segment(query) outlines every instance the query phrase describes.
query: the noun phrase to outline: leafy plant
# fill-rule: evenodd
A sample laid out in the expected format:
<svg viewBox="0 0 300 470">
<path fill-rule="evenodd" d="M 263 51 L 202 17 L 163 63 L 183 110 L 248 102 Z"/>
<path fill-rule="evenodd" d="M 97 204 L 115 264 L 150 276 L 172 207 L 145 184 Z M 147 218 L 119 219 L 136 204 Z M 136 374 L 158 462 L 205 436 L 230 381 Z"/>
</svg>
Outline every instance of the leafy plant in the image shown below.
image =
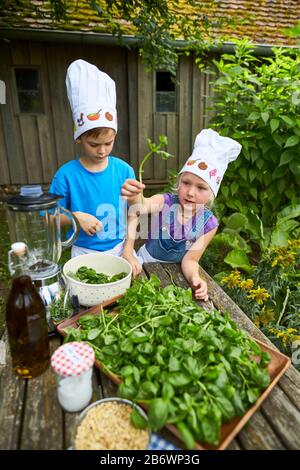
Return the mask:
<svg viewBox="0 0 300 470">
<path fill-rule="evenodd" d="M 213 61 L 219 75 L 213 85 L 214 93 L 213 97 L 215 116 L 212 123 L 222 134 L 238 140 L 242 145 L 242 152 L 238 159 L 230 165 L 226 173 L 227 184 L 223 183 L 218 199 L 223 205 L 223 215 L 227 215 L 233 210 L 247 216 L 249 220 L 249 230 L 259 233 L 261 222 L 264 228 L 264 236 L 268 237 L 277 223 L 276 214 L 285 208 L 299 205 L 300 145 L 300 125 L 299 114 L 300 98 L 299 94 L 300 74 L 300 51 L 296 49 L 291 53 L 282 49 L 273 49 L 273 56 L 262 59 L 255 57 L 251 46 L 244 40 L 236 43 L 234 54 L 223 54 L 220 59 Z M 295 227 L 289 222 L 289 235 Z"/>
<path fill-rule="evenodd" d="M 261 252 L 277 247 L 287 247 L 292 234 L 297 235 L 297 229 L 299 230 L 300 225 L 297 220 L 300 215 L 300 205 L 289 206 L 277 213 L 273 228 L 264 227 L 261 219 L 251 209 L 247 209 L 244 213 L 240 212 L 236 212 L 223 219 L 224 225 L 222 232 L 216 235 L 212 244 L 226 244 L 230 249 L 224 259 L 224 262 L 228 264 L 233 268 L 239 268 L 248 272 L 252 269 L 248 255 L 251 254 L 253 242 L 259 244 Z"/>
<path fill-rule="evenodd" d="M 300 260 L 300 240 L 291 240 L 286 247 L 276 247 L 266 250 L 263 254 L 260 263 L 252 268 L 250 276 L 246 279 L 236 270 L 227 275 L 223 275 L 221 281 L 222 286 L 240 307 L 251 319 L 275 344 L 282 351 L 291 356 L 294 341 L 300 339 L 300 318 L 299 314 L 300 306 L 300 276 L 299 272 Z"/>
<path fill-rule="evenodd" d="M 101 361 L 106 372 L 112 372 L 122 378 L 119 394 L 132 400 L 147 405 L 149 412 L 149 422 L 152 429 L 156 430 L 168 423 L 176 424 L 187 447 L 193 448 L 196 440 L 217 445 L 220 438 L 220 429 L 223 422 L 230 420 L 235 416 L 241 416 L 258 397 L 261 390 L 268 386 L 270 378 L 266 367 L 270 358 L 225 314 L 215 311 L 208 313 L 200 308 L 192 299 L 192 291 L 171 285 L 161 289 L 159 279 L 154 275 L 148 280 L 144 278 L 135 281 L 133 285 L 119 301 L 119 314 L 113 316 L 105 312 L 100 316 L 86 315 L 78 320 L 79 329 L 68 328 L 66 341 L 86 341 L 93 346 L 97 359 Z"/>
</svg>

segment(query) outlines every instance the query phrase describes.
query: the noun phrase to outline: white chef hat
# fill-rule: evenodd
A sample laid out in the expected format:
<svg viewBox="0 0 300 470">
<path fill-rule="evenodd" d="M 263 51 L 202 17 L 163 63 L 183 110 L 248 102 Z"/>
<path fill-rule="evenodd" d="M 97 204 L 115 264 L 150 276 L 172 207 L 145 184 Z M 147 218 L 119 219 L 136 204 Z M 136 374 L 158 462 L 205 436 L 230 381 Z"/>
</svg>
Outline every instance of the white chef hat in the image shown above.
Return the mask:
<svg viewBox="0 0 300 470">
<path fill-rule="evenodd" d="M 106 73 L 102 72 L 95 66 L 83 60 L 79 59 L 71 63 L 67 70 L 66 81 L 67 93 L 73 115 L 74 125 L 74 139 L 77 139 L 80 135 L 89 130 L 94 128 L 103 127 L 111 128 L 117 131 L 116 93 L 115 83 Z"/>
<path fill-rule="evenodd" d="M 200 177 L 209 185 L 215 196 L 216 196 L 221 182 L 228 165 L 232 161 L 236 160 L 241 150 L 242 146 L 236 141 L 228 137 L 221 136 L 215 131 L 211 129 L 203 129 L 196 137 L 192 154 L 187 161 L 179 173 L 188 172 L 192 173 Z"/>
</svg>

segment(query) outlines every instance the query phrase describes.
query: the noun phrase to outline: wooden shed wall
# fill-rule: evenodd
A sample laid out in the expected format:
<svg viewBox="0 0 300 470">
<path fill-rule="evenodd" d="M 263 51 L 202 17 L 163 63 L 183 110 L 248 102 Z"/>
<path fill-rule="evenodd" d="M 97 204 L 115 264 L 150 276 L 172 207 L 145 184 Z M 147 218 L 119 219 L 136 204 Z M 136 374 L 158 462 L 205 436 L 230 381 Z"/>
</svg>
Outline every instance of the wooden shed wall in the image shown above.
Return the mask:
<svg viewBox="0 0 300 470">
<path fill-rule="evenodd" d="M 199 72 L 192 57 L 181 58 L 178 71 L 177 104 L 177 113 L 156 113 L 155 108 L 154 72 L 146 72 L 138 57 L 138 53 L 121 47 L 16 41 L 0 45 L 0 79 L 6 83 L 6 104 L 0 106 L 0 185 L 38 183 L 49 183 L 58 167 L 73 158 L 76 153 L 76 146 L 73 141 L 72 119 L 66 92 L 65 77 L 68 65 L 77 58 L 82 58 L 94 64 L 107 73 L 116 81 L 118 118 L 119 129 L 113 153 L 131 164 L 136 171 L 142 158 L 148 152 L 147 137 L 157 140 L 160 134 L 167 134 L 169 141 L 168 151 L 175 156 L 166 162 L 158 158 L 151 159 L 145 166 L 144 178 L 149 186 L 162 186 L 166 183 L 168 169 L 177 170 L 190 154 L 195 136 L 208 123 L 204 111 L 205 98 L 210 94 L 209 76 Z M 14 73 L 15 66 L 20 67 L 36 66 L 40 69 L 44 107 L 44 114 L 26 114 L 18 112 L 17 94 Z"/>
</svg>

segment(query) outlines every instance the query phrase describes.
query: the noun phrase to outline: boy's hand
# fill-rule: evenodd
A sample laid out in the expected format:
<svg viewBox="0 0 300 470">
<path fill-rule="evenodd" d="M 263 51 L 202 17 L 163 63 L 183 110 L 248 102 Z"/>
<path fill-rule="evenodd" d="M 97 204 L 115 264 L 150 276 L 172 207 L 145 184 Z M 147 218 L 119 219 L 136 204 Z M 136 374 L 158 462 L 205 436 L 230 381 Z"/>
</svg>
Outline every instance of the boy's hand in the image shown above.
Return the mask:
<svg viewBox="0 0 300 470">
<path fill-rule="evenodd" d="M 123 198 L 126 199 L 130 202 L 139 202 L 139 198 L 138 200 L 137 197 L 142 191 L 145 187 L 145 185 L 136 180 L 132 179 L 127 179 L 123 185 L 122 184 L 121 193 Z"/>
<path fill-rule="evenodd" d="M 190 283 L 191 286 L 194 291 L 195 297 L 198 300 L 202 300 L 206 301 L 208 300 L 207 287 L 207 283 L 197 274 L 191 278 Z"/>
<path fill-rule="evenodd" d="M 132 273 L 134 278 L 139 274 L 141 273 L 142 269 L 142 267 L 140 263 L 136 257 L 132 254 L 126 253 L 128 252 L 123 252 L 122 257 L 128 261 L 131 265 L 132 267 Z"/>
<path fill-rule="evenodd" d="M 102 230 L 103 229 L 103 225 L 97 218 L 90 214 L 82 212 L 74 212 L 74 213 L 78 220 L 82 229 L 87 235 L 92 236 L 97 232 Z"/>
</svg>

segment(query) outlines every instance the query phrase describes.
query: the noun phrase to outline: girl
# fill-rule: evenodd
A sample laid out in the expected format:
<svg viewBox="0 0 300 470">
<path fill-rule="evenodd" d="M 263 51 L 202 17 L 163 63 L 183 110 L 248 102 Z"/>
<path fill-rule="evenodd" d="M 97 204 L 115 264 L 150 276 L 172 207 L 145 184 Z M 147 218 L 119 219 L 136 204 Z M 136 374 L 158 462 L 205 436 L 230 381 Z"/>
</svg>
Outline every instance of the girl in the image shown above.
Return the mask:
<svg viewBox="0 0 300 470">
<path fill-rule="evenodd" d="M 221 136 L 210 128 L 201 131 L 196 138 L 193 152 L 179 173 L 177 188 L 177 194 L 158 194 L 148 198 L 143 198 L 141 193 L 145 186 L 137 181 L 130 179 L 123 184 L 121 192 L 123 197 L 127 199 L 130 205 L 131 227 L 129 227 L 129 238 L 123 256 L 128 258 L 132 257 L 135 236 L 139 213 L 148 213 L 157 214 L 146 242 L 138 251 L 138 255 L 141 262 L 181 262 L 182 271 L 187 281 L 194 291 L 196 299 L 208 300 L 207 289 L 207 284 L 199 275 L 199 261 L 205 250 L 217 231 L 218 221 L 211 211 L 210 208 L 217 193 L 223 176 L 230 161 L 234 161 L 240 153 L 241 145 L 233 139 Z M 133 214 L 137 217 L 133 220 Z"/>
</svg>

